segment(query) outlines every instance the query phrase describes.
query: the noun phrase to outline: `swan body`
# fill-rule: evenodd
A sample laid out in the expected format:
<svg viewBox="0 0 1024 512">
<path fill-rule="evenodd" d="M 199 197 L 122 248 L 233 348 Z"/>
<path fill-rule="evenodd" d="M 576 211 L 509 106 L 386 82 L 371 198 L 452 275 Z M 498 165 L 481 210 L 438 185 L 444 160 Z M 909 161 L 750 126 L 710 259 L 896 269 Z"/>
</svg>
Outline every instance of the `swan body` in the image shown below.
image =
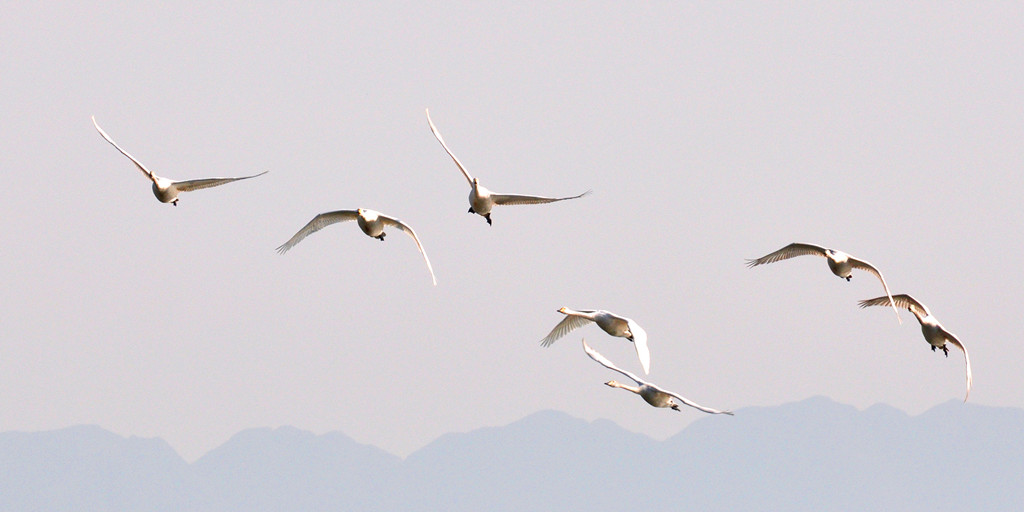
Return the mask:
<svg viewBox="0 0 1024 512">
<path fill-rule="evenodd" d="M 116 144 L 99 126 L 93 116 L 92 120 L 95 127 L 103 138 L 122 154 L 133 162 L 137 168 L 145 174 L 152 182 L 152 190 L 157 199 L 162 202 L 177 205 L 179 193 L 213 187 L 236 181 L 257 177 L 267 173 L 268 171 L 249 176 L 228 178 L 209 178 L 178 181 L 158 176 L 147 169 L 135 158 Z"/>
<path fill-rule="evenodd" d="M 920 324 L 924 338 L 931 346 L 933 351 L 940 348 L 948 358 L 947 342 L 959 348 L 964 354 L 966 370 L 966 392 L 964 401 L 966 402 L 972 386 L 972 372 L 968 353 L 966 349 L 956 336 L 946 330 L 921 302 L 906 294 L 901 294 L 892 297 L 896 304 L 909 310 L 916 317 Z M 864 300 L 858 302 L 862 308 L 871 306 L 888 305 L 888 300 L 885 296 L 872 299 Z"/>
<path fill-rule="evenodd" d="M 747 260 L 747 266 L 752 268 L 759 265 L 771 263 L 792 258 L 797 256 L 810 255 L 825 257 L 830 269 L 835 275 L 850 281 L 852 277 L 852 269 L 866 270 L 876 276 L 882 284 L 890 304 L 895 312 L 899 323 L 902 324 L 896 304 L 882 275 L 878 269 L 868 262 L 854 257 L 840 251 L 811 244 L 793 243 L 760 258 Z"/>
<path fill-rule="evenodd" d="M 609 335 L 626 338 L 634 344 L 637 354 L 645 373 L 649 374 L 650 357 L 646 333 L 634 320 L 603 310 L 574 310 L 563 306 L 557 311 L 566 315 L 540 343 L 546 347 L 570 332 L 591 322 L 595 323 Z"/>
<path fill-rule="evenodd" d="M 286 242 L 277 248 L 278 253 L 283 254 L 311 234 L 331 224 L 355 220 L 362 231 L 368 236 L 384 241 L 385 235 L 384 228 L 388 226 L 399 229 L 409 235 L 415 242 L 428 268 L 434 285 L 436 286 L 436 280 L 429 260 L 417 236 L 412 228 L 398 219 L 386 216 L 373 210 L 363 209 L 343 210 L 322 213 L 316 216 Z"/>
<path fill-rule="evenodd" d="M 490 215 L 494 205 L 542 204 L 578 198 L 582 197 L 590 193 L 590 191 L 574 196 L 557 198 L 516 194 L 504 194 L 492 192 L 479 183 L 478 179 L 471 176 L 466 169 L 448 147 L 431 119 L 427 110 L 428 123 L 432 132 L 445 151 L 453 160 L 468 182 L 471 188 L 468 198 L 470 206 L 468 212 L 477 214 L 484 217 L 489 225 L 493 224 Z"/>
<path fill-rule="evenodd" d="M 721 414 L 734 415 L 730 411 L 714 409 L 702 406 L 675 393 L 669 392 L 641 379 L 637 376 L 627 371 L 620 369 L 591 347 L 583 340 L 583 348 L 589 357 L 605 367 L 618 372 L 633 380 L 638 385 L 635 387 L 620 383 L 614 380 L 606 382 L 608 386 L 627 390 L 639 395 L 652 406 L 662 408 L 669 408 L 679 411 L 679 403 L 689 406 L 710 414 Z"/>
</svg>

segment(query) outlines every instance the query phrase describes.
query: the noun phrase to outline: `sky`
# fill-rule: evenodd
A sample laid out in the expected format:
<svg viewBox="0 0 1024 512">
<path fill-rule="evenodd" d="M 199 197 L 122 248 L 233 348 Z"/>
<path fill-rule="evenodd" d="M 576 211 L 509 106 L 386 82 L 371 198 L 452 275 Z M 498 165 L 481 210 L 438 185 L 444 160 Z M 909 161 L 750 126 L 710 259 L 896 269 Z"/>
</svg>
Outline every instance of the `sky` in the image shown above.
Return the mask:
<svg viewBox="0 0 1024 512">
<path fill-rule="evenodd" d="M 879 281 L 860 271 L 849 283 L 830 274 L 823 258 L 804 257 L 750 269 L 743 263 L 796 241 L 836 248 L 876 264 L 892 290 L 919 298 L 969 349 L 975 377 L 971 403 L 1023 408 L 1020 302 L 1024 292 L 1013 257 L 1023 244 L 1024 6 L 1012 2 L 938 6 L 928 2 L 787 3 L 456 3 L 386 2 L 369 5 L 228 2 L 172 6 L 135 2 L 80 5 L 48 2 L 6 4 L 0 23 L 0 169 L 0 263 L 0 430 L 48 430 L 86 422 L 126 435 L 163 438 L 191 461 L 245 428 L 289 425 L 319 433 L 336 431 L 403 456 L 443 434 L 508 423 L 549 408 L 589 420 L 603 418 L 660 440 L 703 415 L 657 409 L 602 383 L 618 376 L 585 357 L 580 338 L 629 371 L 640 372 L 631 344 L 590 325 L 543 349 L 538 343 L 561 318 L 559 307 L 608 310 L 636 320 L 650 336 L 651 381 L 709 407 L 730 409 L 786 403 L 821 394 L 861 408 L 883 402 L 914 414 L 965 394 L 963 358 L 931 352 L 910 312 L 857 308 L 857 301 L 882 295 Z M 319 212 L 367 207 L 401 219 L 415 228 L 438 276 L 435 288 L 412 240 L 395 231 L 382 243 L 363 235 L 354 223 L 328 226 L 282 256 L 273 251 Z M 466 212 L 469 187 L 426 125 L 427 108 L 452 151 L 492 191 L 559 196 L 594 190 L 585 198 L 549 205 L 496 207 L 493 226 Z M 157 202 L 145 177 L 95 132 L 89 117 L 157 175 L 178 179 L 270 173 L 254 179 L 181 195 L 178 206 Z"/>
</svg>

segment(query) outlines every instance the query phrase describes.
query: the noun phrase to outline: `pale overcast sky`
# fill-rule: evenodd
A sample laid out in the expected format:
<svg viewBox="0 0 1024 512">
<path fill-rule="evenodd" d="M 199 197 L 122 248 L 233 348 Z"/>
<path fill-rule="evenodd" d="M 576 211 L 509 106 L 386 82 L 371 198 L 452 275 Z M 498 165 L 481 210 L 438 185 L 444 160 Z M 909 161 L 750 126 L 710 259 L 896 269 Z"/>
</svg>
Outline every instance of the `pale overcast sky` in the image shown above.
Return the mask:
<svg viewBox="0 0 1024 512">
<path fill-rule="evenodd" d="M 907 3 L 478 3 L 199 3 L 186 7 L 134 2 L 96 5 L 57 3 L 8 3 L 0 20 L 1 235 L 0 430 L 42 430 L 89 422 L 125 435 L 164 437 L 190 461 L 246 427 L 290 425 L 320 433 L 335 430 L 403 456 L 445 433 L 504 424 L 546 408 L 588 419 L 604 418 L 659 439 L 677 432 L 702 413 L 659 410 L 602 383 L 617 376 L 584 356 L 580 337 L 627 370 L 640 371 L 631 345 L 590 325 L 543 349 L 538 343 L 561 318 L 557 308 L 606 309 L 633 318 L 649 332 L 652 381 L 710 407 L 736 409 L 789 402 L 820 394 L 862 408 L 881 401 L 914 414 L 964 394 L 963 358 L 932 353 L 911 313 L 857 308 L 857 300 L 882 295 L 878 281 L 862 271 L 849 283 L 830 274 L 824 259 L 805 257 L 748 270 L 743 263 L 797 240 L 840 249 L 876 264 L 894 291 L 919 298 L 971 351 L 975 380 L 971 403 L 1024 407 L 1020 305 L 1024 290 L 1015 255 L 1024 244 L 1024 79 L 1024 6 L 1012 2 L 959 4 Z M 382 243 L 364 236 L 355 224 L 330 225 L 282 256 L 273 251 L 318 212 L 361 206 L 406 220 L 417 231 L 438 275 L 435 289 L 411 240 L 396 231 Z M 490 190 L 548 195 L 594 194 L 582 199 L 549 205 L 497 207 L 493 227 L 466 211 L 469 186 L 427 128 L 426 107 L 454 153 Z M 177 207 L 156 201 L 144 176 L 95 133 L 91 115 L 119 144 L 159 175 L 178 179 L 270 173 L 254 180 L 183 194 Z"/>
</svg>

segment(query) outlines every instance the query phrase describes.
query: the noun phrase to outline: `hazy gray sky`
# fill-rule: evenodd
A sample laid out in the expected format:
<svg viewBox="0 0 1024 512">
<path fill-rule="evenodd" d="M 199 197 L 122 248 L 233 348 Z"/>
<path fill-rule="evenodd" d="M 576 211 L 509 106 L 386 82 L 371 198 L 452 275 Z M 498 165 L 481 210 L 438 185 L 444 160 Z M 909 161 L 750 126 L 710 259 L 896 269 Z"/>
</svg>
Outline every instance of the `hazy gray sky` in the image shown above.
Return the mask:
<svg viewBox="0 0 1024 512">
<path fill-rule="evenodd" d="M 115 5 L 8 4 L 0 18 L 3 185 L 0 189 L 3 277 L 0 289 L 0 430 L 39 430 L 91 422 L 122 434 L 164 437 L 191 460 L 246 427 L 289 425 L 318 432 L 336 430 L 403 456 L 443 433 L 507 423 L 540 409 L 557 409 L 585 419 L 604 418 L 659 439 L 679 431 L 701 413 L 658 410 L 601 383 L 615 376 L 583 355 L 581 337 L 622 367 L 639 371 L 631 345 L 590 325 L 545 349 L 537 343 L 561 318 L 558 307 L 607 309 L 637 320 L 650 334 L 651 380 L 710 407 L 734 409 L 794 401 L 821 394 L 862 408 L 881 401 L 915 414 L 964 393 L 963 356 L 932 353 L 908 311 L 901 327 L 883 307 L 860 311 L 855 301 L 881 295 L 878 280 L 863 272 L 848 283 L 830 274 L 823 259 L 806 257 L 748 270 L 743 262 L 799 240 L 840 249 L 875 263 L 894 291 L 918 297 L 970 349 L 975 377 L 973 403 L 1020 407 L 1024 284 L 1014 257 L 1023 244 L 1024 6 L 1011 3 L 937 6 L 929 3 L 638 4 L 516 5 L 391 3 L 368 6 L 226 3 L 181 9 L 127 2 Z M 273 251 L 318 212 L 372 207 L 414 226 L 438 274 L 435 289 L 411 240 L 398 234 L 378 243 L 349 223 L 327 227 L 281 257 Z M 425 107 L 461 162 L 491 190 L 549 195 L 594 194 L 569 203 L 496 208 L 493 227 L 467 212 L 468 185 L 426 126 Z M 157 202 L 143 176 L 95 132 L 91 114 L 118 143 L 158 174 L 179 179 L 271 172 L 257 179 L 182 195 L 178 207 Z"/>
</svg>

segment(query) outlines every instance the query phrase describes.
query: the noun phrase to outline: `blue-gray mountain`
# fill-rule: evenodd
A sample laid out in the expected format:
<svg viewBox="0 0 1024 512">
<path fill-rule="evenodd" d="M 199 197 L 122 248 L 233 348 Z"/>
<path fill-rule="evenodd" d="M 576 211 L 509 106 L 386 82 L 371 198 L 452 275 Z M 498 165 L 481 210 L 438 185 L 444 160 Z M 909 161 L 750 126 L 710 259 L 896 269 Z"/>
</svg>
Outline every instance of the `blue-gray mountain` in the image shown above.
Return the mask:
<svg viewBox="0 0 1024 512">
<path fill-rule="evenodd" d="M 607 420 L 588 422 L 547 410 L 506 426 L 445 435 L 404 460 L 373 447 L 362 445 L 339 433 L 316 435 L 289 427 L 245 430 L 190 465 L 160 439 L 123 438 L 91 425 L 48 432 L 0 434 L 0 511 L 37 510 L 228 511 L 279 510 L 435 510 L 458 511 L 501 510 L 776 510 L 803 511 L 884 509 L 888 511 L 951 510 L 1019 511 L 1024 503 L 1024 409 L 987 407 L 950 401 L 915 417 L 881 404 L 862 411 L 819 397 L 776 407 L 738 409 L 735 417 L 705 417 L 663 442 L 624 430 Z"/>
</svg>

